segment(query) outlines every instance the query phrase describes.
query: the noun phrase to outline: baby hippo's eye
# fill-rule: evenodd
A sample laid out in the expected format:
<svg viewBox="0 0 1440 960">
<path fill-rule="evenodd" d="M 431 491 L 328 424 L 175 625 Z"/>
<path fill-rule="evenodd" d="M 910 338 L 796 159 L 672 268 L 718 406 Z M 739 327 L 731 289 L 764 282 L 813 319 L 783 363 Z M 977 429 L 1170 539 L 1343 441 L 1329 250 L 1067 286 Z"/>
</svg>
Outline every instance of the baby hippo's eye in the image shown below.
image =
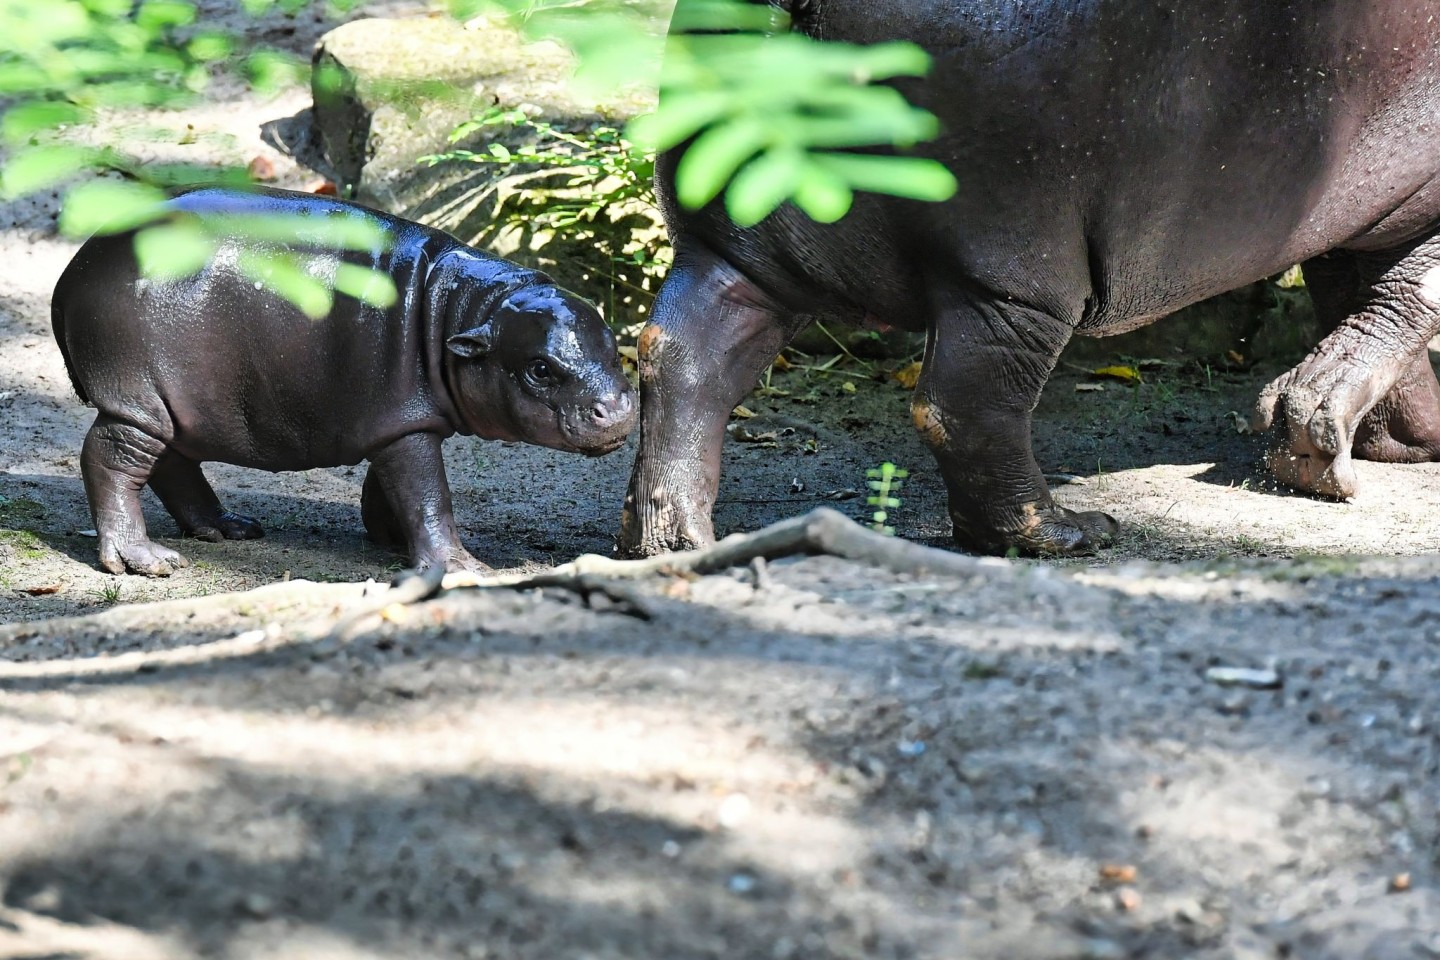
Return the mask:
<svg viewBox="0 0 1440 960">
<path fill-rule="evenodd" d="M 534 359 L 526 366 L 526 373 L 528 378 L 538 385 L 544 385 L 550 383 L 553 375 L 552 368 L 549 362 L 543 359 Z"/>
</svg>

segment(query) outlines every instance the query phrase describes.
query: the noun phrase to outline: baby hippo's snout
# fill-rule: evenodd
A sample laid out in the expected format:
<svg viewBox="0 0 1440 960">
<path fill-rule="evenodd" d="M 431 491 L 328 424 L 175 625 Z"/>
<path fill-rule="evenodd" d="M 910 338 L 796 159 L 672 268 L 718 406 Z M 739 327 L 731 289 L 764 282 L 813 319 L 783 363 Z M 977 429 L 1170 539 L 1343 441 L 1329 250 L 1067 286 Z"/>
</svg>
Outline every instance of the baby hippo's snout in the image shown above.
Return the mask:
<svg viewBox="0 0 1440 960">
<path fill-rule="evenodd" d="M 634 391 L 621 374 L 610 387 L 594 395 L 583 423 L 574 431 L 577 449 L 588 455 L 595 456 L 608 454 L 621 447 L 636 423 L 637 407 Z"/>
<path fill-rule="evenodd" d="M 621 388 L 596 401 L 592 409 L 592 418 L 596 427 L 602 429 L 617 429 L 627 435 L 633 425 L 635 414 L 635 406 L 632 391 L 627 384 Z"/>
</svg>

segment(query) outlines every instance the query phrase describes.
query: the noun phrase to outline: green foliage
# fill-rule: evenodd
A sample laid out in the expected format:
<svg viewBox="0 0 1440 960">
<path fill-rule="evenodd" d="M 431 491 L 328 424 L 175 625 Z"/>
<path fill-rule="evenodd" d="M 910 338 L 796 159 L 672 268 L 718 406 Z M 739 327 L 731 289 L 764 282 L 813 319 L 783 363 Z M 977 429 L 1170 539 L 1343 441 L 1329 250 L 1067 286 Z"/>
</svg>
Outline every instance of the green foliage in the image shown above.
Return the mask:
<svg viewBox="0 0 1440 960">
<path fill-rule="evenodd" d="M 591 252 L 586 269 L 602 275 L 604 283 L 589 285 L 612 323 L 626 310 L 646 309 L 669 261 L 669 247 L 659 222 L 653 191 L 654 153 L 629 141 L 618 128 L 603 124 L 562 127 L 519 111 L 497 108 L 459 126 L 450 137 L 455 144 L 484 138 L 484 149 L 459 148 L 420 159 L 428 164 L 467 163 L 492 169 L 494 174 L 474 202 L 489 205 L 486 240 L 511 227 L 532 238 L 527 248 L 550 252 L 557 240 L 565 249 Z"/>
<path fill-rule="evenodd" d="M 656 152 L 686 145 L 675 175 L 678 200 L 687 207 L 700 207 L 723 194 L 728 214 L 740 226 L 754 225 L 789 200 L 814 219 L 830 223 L 848 212 L 858 189 L 922 200 L 943 200 L 955 192 L 955 179 L 940 163 L 928 159 L 853 150 L 882 147 L 904 150 L 938 133 L 937 118 L 908 104 L 900 93 L 880 81 L 926 74 L 930 59 L 917 45 L 899 42 L 864 46 L 818 41 L 791 31 L 787 16 L 772 6 L 736 0 L 678 0 L 666 42 L 660 38 L 653 4 L 612 0 L 451 0 L 452 9 L 467 15 L 495 8 L 521 20 L 532 36 L 554 36 L 573 47 L 581 63 L 580 81 L 609 89 L 655 82 L 660 51 L 664 51 L 664 70 L 658 73 L 659 109 L 631 122 L 626 135 Z"/>
<path fill-rule="evenodd" d="M 909 472 L 896 466 L 887 460 L 878 467 L 866 470 L 867 486 L 874 492 L 867 497 L 867 504 L 877 508 L 872 515 L 872 530 L 888 535 L 893 535 L 895 531 L 893 527 L 886 525 L 890 511 L 899 507 L 902 501 L 893 494 L 900 489 Z"/>
<path fill-rule="evenodd" d="M 676 178 L 681 201 L 694 207 L 721 197 L 735 222 L 753 225 L 789 201 L 817 220 L 832 221 L 848 212 L 856 189 L 921 199 L 942 199 L 954 190 L 953 177 L 934 161 L 894 154 L 936 134 L 936 118 L 912 107 L 883 80 L 924 74 L 929 65 L 925 52 L 910 44 L 849 45 L 817 42 L 792 31 L 785 15 L 767 4 L 728 0 L 679 0 L 667 41 L 663 0 L 449 0 L 457 16 L 496 11 L 516 20 L 531 37 L 553 37 L 572 46 L 580 63 L 578 82 L 593 87 L 659 86 L 663 99 L 656 113 L 634 120 L 625 134 L 604 128 L 583 139 L 530 121 L 537 139 L 533 156 L 506 157 L 502 148 L 488 155 L 496 162 L 521 162 L 537 172 L 563 171 L 575 196 L 545 214 L 547 225 L 560 231 L 598 224 L 617 203 L 644 203 L 654 151 L 685 147 Z M 12 199 L 71 182 L 87 171 L 118 173 L 121 179 L 85 183 L 66 193 L 61 227 L 71 235 L 136 229 L 140 261 L 151 275 L 180 276 L 199 268 L 214 246 L 214 235 L 163 208 L 164 195 L 194 184 L 248 182 L 243 170 L 142 161 L 125 147 L 125 137 L 96 136 L 97 119 L 124 109 L 181 108 L 195 102 L 218 70 L 239 70 L 262 92 L 300 81 L 308 68 L 293 55 L 254 49 L 201 23 L 195 0 L 5 0 L 0 3 L 0 97 L 6 105 L 0 120 L 0 196 Z M 313 313 L 325 303 L 303 253 L 279 239 L 272 264 L 249 264 L 257 277 Z M 346 268 L 336 280 L 342 292 L 379 304 L 393 297 L 393 289 Z M 658 254 L 653 245 L 630 243 L 614 256 L 647 269 Z M 312 0 L 243 0 L 245 10 L 298 12 Z M 348 9 L 356 0 L 328 0 L 331 8 Z"/>
</svg>

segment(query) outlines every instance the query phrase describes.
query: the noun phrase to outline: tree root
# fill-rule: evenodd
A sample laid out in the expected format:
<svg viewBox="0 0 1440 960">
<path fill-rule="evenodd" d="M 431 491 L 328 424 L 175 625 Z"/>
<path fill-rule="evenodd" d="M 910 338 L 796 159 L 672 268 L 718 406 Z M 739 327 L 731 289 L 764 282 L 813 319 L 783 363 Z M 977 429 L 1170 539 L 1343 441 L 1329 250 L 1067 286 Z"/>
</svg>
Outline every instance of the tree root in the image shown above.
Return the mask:
<svg viewBox="0 0 1440 960">
<path fill-rule="evenodd" d="M 833 509 L 821 507 L 801 516 L 775 523 L 752 533 L 736 533 L 709 547 L 635 560 L 619 560 L 588 553 L 541 574 L 513 574 L 482 576 L 467 572 L 401 577 L 394 588 L 371 608 L 355 613 L 335 628 L 323 646 L 328 650 L 362 633 L 371 619 L 393 604 L 419 603 L 443 591 L 467 589 L 527 589 L 555 588 L 573 591 L 588 603 L 595 593 L 607 597 L 625 614 L 649 621 L 655 614 L 639 593 L 614 582 L 658 575 L 702 575 L 749 564 L 759 564 L 779 558 L 803 555 L 831 555 L 905 574 L 969 577 L 1003 566 L 1004 561 L 959 554 L 927 547 L 868 530 Z M 768 581 L 768 575 L 757 572 L 757 583 Z"/>
<path fill-rule="evenodd" d="M 801 516 L 775 523 L 756 532 L 734 534 L 711 546 L 691 551 L 669 553 L 637 560 L 621 560 L 595 555 L 583 555 L 540 576 L 550 580 L 583 576 L 631 580 L 655 574 L 705 574 L 751 563 L 757 559 L 769 560 L 798 555 L 829 555 L 872 565 L 897 573 L 965 577 L 977 575 L 1004 565 L 1004 561 L 958 554 L 928 547 L 868 530 L 833 509 L 821 507 Z M 467 586 L 526 588 L 534 577 L 514 576 L 479 578 L 469 574 L 453 574 L 443 578 L 446 589 Z M 545 585 L 561 586 L 557 581 Z"/>
</svg>

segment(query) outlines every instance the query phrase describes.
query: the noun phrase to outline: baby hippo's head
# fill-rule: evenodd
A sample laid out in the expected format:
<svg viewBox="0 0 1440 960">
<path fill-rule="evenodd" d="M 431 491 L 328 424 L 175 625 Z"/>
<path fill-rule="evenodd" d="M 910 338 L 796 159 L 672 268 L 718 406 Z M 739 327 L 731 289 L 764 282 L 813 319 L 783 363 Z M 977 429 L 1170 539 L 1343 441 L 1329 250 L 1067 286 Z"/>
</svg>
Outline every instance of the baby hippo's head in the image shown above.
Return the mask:
<svg viewBox="0 0 1440 960">
<path fill-rule="evenodd" d="M 604 455 L 621 447 L 636 421 L 638 403 L 621 366 L 614 336 L 591 303 L 547 282 L 520 288 L 503 299 L 482 321 L 447 338 L 446 347 L 452 356 L 450 390 L 468 428 L 481 437 L 521 441 L 594 456 Z"/>
</svg>

